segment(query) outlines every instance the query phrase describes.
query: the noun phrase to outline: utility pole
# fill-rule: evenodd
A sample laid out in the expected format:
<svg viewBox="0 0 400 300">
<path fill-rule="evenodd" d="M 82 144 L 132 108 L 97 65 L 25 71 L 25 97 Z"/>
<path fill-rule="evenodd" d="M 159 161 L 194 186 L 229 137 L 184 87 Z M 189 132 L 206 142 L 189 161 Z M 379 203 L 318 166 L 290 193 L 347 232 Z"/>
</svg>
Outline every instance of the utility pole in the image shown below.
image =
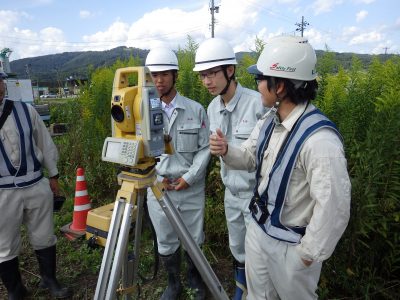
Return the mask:
<svg viewBox="0 0 400 300">
<path fill-rule="evenodd" d="M 26 64 L 25 67 L 25 71 L 28 79 L 31 79 L 30 72 L 31 64 Z"/>
<path fill-rule="evenodd" d="M 211 14 L 211 25 L 210 23 L 211 29 L 211 37 L 214 38 L 214 32 L 215 26 L 216 20 L 215 22 L 214 12 L 217 13 L 219 12 L 219 6 L 215 6 L 214 4 L 214 0 L 211 0 L 210 12 Z"/>
<path fill-rule="evenodd" d="M 304 16 L 302 16 L 302 20 L 301 23 L 297 23 L 295 24 L 298 28 L 297 27 L 296 31 L 300 31 L 301 33 L 301 37 L 303 37 L 304 29 L 309 25 L 311 25 L 306 21 L 304 20 Z"/>
<path fill-rule="evenodd" d="M 387 54 L 387 49 L 388 51 L 389 47 L 383 47 L 383 48 L 385 51 L 384 53 L 386 57 Z"/>
</svg>

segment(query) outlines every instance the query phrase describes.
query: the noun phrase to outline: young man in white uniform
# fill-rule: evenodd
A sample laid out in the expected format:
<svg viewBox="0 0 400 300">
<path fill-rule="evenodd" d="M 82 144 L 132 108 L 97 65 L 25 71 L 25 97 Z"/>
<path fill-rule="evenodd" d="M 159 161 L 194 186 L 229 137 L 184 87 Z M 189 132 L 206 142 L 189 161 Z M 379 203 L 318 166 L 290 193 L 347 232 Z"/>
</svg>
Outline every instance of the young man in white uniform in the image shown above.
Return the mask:
<svg viewBox="0 0 400 300">
<path fill-rule="evenodd" d="M 237 63 L 233 49 L 226 40 L 214 38 L 202 42 L 196 53 L 194 72 L 198 71 L 203 84 L 214 97 L 207 109 L 207 113 L 210 121 L 210 129 L 212 133 L 219 127 L 230 143 L 238 145 L 247 139 L 257 122 L 265 111 L 260 101 L 261 96 L 258 92 L 242 87 L 235 79 L 235 67 Z M 236 286 L 233 300 L 240 300 L 246 294 L 245 267 L 245 247 L 244 247 L 246 228 L 251 218 L 250 212 L 248 208 L 252 195 L 255 182 L 255 174 L 239 170 L 229 170 L 221 158 L 221 177 L 225 187 L 224 204 L 229 236 L 229 246 L 234 259 L 234 267 Z"/>
<path fill-rule="evenodd" d="M 256 170 L 256 186 L 250 208 L 253 218 L 246 235 L 246 276 L 248 284 L 248 299 L 317 299 L 316 289 L 319 280 L 322 262 L 330 257 L 349 220 L 351 188 L 341 136 L 332 122 L 310 103 L 315 97 L 318 85 L 316 79 L 316 57 L 315 52 L 306 39 L 301 37 L 277 37 L 267 43 L 255 66 L 249 67 L 249 72 L 255 75 L 264 106 L 273 108 L 257 124 L 249 139 L 239 147 L 228 142 L 221 130 L 217 129 L 216 134 L 210 137 L 210 150 L 212 154 L 221 155 L 227 166 L 232 169 Z"/>
<path fill-rule="evenodd" d="M 208 140 L 209 134 L 209 123 L 205 110 L 200 104 L 181 95 L 175 90 L 175 84 L 178 73 L 178 63 L 175 53 L 169 49 L 157 48 L 150 51 L 146 59 L 146 65 L 149 69 L 163 106 L 165 131 L 172 139 L 174 154 L 162 157 L 156 168 L 157 174 L 174 206 L 178 209 L 185 224 L 196 243 L 200 246 L 204 240 L 203 226 L 204 220 L 205 196 L 205 178 L 206 170 L 210 157 Z M 151 190 L 148 189 L 148 206 L 151 219 L 157 234 L 159 255 L 168 273 L 168 286 L 160 299 L 177 299 L 182 289 L 180 278 L 180 242 L 177 234 L 174 230 Z M 196 290 L 196 299 L 205 299 L 205 287 L 201 277 L 188 254 L 185 251 L 185 256 L 188 266 L 188 276 L 189 287 Z"/>
</svg>

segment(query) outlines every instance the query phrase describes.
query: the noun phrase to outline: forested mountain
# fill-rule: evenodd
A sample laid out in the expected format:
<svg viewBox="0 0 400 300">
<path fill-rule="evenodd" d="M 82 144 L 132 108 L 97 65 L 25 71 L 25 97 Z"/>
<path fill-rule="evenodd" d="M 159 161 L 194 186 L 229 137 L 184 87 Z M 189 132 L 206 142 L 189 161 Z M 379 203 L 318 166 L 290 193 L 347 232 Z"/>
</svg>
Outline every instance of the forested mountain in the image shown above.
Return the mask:
<svg viewBox="0 0 400 300">
<path fill-rule="evenodd" d="M 112 65 L 117 59 L 124 60 L 130 57 L 139 57 L 143 63 L 149 50 L 144 50 L 136 48 L 130 48 L 123 46 L 109 50 L 103 51 L 71 52 L 66 52 L 58 54 L 48 55 L 21 59 L 10 62 L 12 72 L 17 74 L 18 78 L 28 78 L 27 69 L 30 77 L 33 81 L 48 82 L 64 81 L 67 77 L 73 76 L 75 78 L 87 78 L 89 68 L 95 69 L 99 67 Z M 368 66 L 372 59 L 375 55 L 347 53 L 335 53 L 335 58 L 346 70 L 350 66 L 353 55 L 356 55 L 361 61 L 364 66 Z M 382 62 L 393 55 L 378 55 Z M 239 61 L 247 52 L 240 52 L 236 54 Z M 316 50 L 318 57 L 323 55 L 325 51 Z"/>
<path fill-rule="evenodd" d="M 72 76 L 76 78 L 87 78 L 89 66 L 94 69 L 100 67 L 112 65 L 117 59 L 124 60 L 130 57 L 138 57 L 144 61 L 148 51 L 136 48 L 129 48 L 122 46 L 110 50 L 102 51 L 70 52 L 27 58 L 11 61 L 10 65 L 12 72 L 17 74 L 18 78 L 28 78 L 27 67 L 29 65 L 29 72 L 32 80 L 47 81 L 56 80 L 64 81 L 66 77 Z"/>
</svg>

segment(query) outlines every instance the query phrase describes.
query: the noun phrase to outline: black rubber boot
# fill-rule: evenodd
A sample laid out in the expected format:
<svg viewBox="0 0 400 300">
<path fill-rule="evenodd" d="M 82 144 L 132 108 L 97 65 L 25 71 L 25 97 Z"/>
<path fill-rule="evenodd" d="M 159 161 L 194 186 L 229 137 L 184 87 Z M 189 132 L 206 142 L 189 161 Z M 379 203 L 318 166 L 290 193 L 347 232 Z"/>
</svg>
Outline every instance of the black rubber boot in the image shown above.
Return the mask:
<svg viewBox="0 0 400 300">
<path fill-rule="evenodd" d="M 0 276 L 8 292 L 8 300 L 19 300 L 23 299 L 27 296 L 28 292 L 24 285 L 22 283 L 21 276 L 19 270 L 19 265 L 18 256 L 13 259 L 0 263 Z"/>
<path fill-rule="evenodd" d="M 57 299 L 66 298 L 72 296 L 72 291 L 68 288 L 61 285 L 56 278 L 56 246 L 52 246 L 47 248 L 39 250 L 35 250 L 36 255 L 38 260 L 41 278 L 40 287 L 49 289 L 52 296 Z"/>
<path fill-rule="evenodd" d="M 174 254 L 165 256 L 161 255 L 160 254 L 160 258 L 167 272 L 168 276 L 168 285 L 166 289 L 162 295 L 160 299 L 163 300 L 177 300 L 182 291 L 182 286 L 180 278 L 180 271 L 181 257 L 180 248 L 179 248 Z"/>
<path fill-rule="evenodd" d="M 246 299 L 247 293 L 247 287 L 245 273 L 245 264 L 239 262 L 235 260 L 234 263 L 234 273 L 236 286 L 235 295 L 234 294 L 233 300 L 242 300 Z"/>
<path fill-rule="evenodd" d="M 195 291 L 195 295 L 194 299 L 197 300 L 204 300 L 206 296 L 206 290 L 205 285 L 201 277 L 201 276 L 193 262 L 188 253 L 185 250 L 185 256 L 187 264 L 187 274 L 188 286 Z"/>
</svg>

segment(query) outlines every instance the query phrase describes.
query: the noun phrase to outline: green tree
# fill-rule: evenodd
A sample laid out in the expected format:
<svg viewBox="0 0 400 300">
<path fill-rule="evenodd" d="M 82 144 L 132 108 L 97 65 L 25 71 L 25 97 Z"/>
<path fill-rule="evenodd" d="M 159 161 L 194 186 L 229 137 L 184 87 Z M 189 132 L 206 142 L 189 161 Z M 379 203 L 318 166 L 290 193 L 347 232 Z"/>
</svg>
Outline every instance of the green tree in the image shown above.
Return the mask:
<svg viewBox="0 0 400 300">
<path fill-rule="evenodd" d="M 328 260 L 324 266 L 320 284 L 320 295 L 331 296 L 364 297 L 378 299 L 394 299 L 400 285 L 400 229 L 400 141 L 398 133 L 400 126 L 400 95 L 398 89 L 400 82 L 400 64 L 398 59 L 389 61 L 384 64 L 375 59 L 367 71 L 363 70 L 361 62 L 355 57 L 349 72 L 339 68 L 338 74 L 327 74 L 325 94 L 318 101 L 323 111 L 337 123 L 345 140 L 345 146 L 352 186 L 351 216 L 349 225 L 332 258 Z M 330 280 L 335 273 L 335 281 Z"/>
<path fill-rule="evenodd" d="M 197 72 L 193 71 L 195 64 L 195 53 L 198 48 L 198 44 L 188 35 L 188 40 L 185 49 L 179 49 L 177 54 L 179 65 L 179 74 L 178 79 L 176 85 L 177 89 L 181 94 L 202 104 L 206 109 L 211 99 L 211 97 L 208 92 L 203 86 L 200 80 Z"/>
</svg>

